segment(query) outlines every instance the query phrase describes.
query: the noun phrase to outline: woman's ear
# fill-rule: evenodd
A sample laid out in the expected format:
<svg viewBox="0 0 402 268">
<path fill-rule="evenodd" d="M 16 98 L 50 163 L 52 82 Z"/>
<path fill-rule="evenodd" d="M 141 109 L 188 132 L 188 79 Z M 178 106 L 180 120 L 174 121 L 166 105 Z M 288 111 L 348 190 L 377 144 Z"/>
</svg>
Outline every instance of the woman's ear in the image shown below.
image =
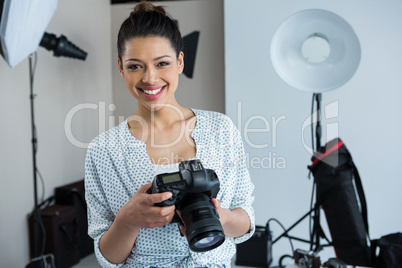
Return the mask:
<svg viewBox="0 0 402 268">
<path fill-rule="evenodd" d="M 121 74 L 122 78 L 124 78 L 124 75 L 122 63 L 118 57 L 117 62 L 118 66 L 120 74 Z"/>
<path fill-rule="evenodd" d="M 181 74 L 183 72 L 184 68 L 184 53 L 181 51 L 178 58 L 178 66 L 179 74 Z"/>
</svg>

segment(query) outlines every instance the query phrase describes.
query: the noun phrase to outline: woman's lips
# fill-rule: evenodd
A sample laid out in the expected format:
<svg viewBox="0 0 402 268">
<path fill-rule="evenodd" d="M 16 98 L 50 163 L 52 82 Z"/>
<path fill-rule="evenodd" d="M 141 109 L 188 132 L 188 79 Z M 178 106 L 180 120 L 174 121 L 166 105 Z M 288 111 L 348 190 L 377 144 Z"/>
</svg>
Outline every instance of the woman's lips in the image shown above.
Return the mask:
<svg viewBox="0 0 402 268">
<path fill-rule="evenodd" d="M 148 99 L 152 99 L 150 100 L 156 99 L 162 94 L 166 86 L 166 85 L 164 86 L 159 86 L 145 87 L 139 88 L 144 96 Z"/>
</svg>

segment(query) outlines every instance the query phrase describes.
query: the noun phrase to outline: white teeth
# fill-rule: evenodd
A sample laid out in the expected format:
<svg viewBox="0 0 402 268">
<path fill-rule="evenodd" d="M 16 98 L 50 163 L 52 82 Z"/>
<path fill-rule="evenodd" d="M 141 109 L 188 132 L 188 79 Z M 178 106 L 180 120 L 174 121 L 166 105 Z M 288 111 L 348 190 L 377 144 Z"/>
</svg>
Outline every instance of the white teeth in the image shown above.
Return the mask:
<svg viewBox="0 0 402 268">
<path fill-rule="evenodd" d="M 155 90 L 143 90 L 146 94 L 153 95 L 157 94 L 161 91 L 163 87 L 160 88 Z"/>
</svg>

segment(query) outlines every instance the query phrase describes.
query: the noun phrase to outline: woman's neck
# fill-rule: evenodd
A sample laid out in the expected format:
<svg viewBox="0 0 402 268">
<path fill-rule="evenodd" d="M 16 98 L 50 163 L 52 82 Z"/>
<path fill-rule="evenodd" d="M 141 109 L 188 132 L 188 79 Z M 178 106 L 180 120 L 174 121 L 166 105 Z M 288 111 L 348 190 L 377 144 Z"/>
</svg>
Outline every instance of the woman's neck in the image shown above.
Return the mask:
<svg viewBox="0 0 402 268">
<path fill-rule="evenodd" d="M 187 120 L 193 116 L 193 112 L 189 109 L 182 106 L 176 103 L 177 104 L 165 104 L 162 106 L 156 106 L 152 109 L 143 109 L 142 110 L 140 106 L 135 113 L 131 118 L 133 122 L 132 121 L 131 127 L 137 127 L 144 128 L 145 126 L 150 127 L 157 129 L 163 129 L 168 128 L 173 125 Z"/>
</svg>

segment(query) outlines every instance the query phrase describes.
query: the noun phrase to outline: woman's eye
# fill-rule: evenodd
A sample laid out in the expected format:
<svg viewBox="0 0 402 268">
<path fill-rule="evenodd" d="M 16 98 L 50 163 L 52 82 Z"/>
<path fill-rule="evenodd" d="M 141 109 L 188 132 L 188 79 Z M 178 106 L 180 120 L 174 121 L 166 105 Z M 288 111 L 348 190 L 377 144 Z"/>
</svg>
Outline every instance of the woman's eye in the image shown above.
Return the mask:
<svg viewBox="0 0 402 268">
<path fill-rule="evenodd" d="M 164 67 L 170 65 L 170 63 L 168 62 L 161 62 L 157 64 L 159 65 L 157 66 Z"/>
<path fill-rule="evenodd" d="M 134 70 L 139 69 L 142 67 L 139 65 L 135 64 L 133 65 L 129 65 L 128 68 L 130 70 Z"/>
</svg>

